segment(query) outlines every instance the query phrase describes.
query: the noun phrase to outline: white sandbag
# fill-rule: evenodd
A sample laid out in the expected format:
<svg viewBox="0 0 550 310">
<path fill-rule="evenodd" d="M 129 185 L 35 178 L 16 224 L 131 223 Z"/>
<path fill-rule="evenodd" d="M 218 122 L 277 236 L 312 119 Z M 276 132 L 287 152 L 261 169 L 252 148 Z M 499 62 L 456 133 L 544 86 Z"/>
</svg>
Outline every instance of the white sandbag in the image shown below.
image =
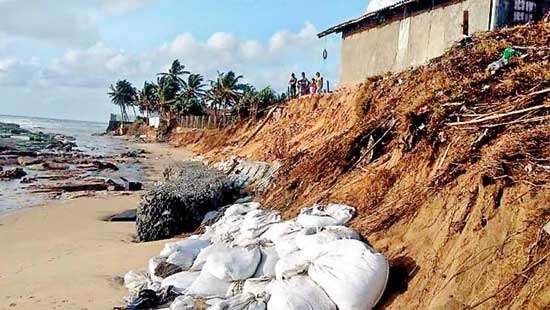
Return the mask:
<svg viewBox="0 0 550 310">
<path fill-rule="evenodd" d="M 194 310 L 196 309 L 195 304 L 195 302 L 193 298 L 189 296 L 179 296 L 171 303 L 170 308 L 170 310 Z"/>
<path fill-rule="evenodd" d="M 196 258 L 192 266 L 189 270 L 192 271 L 198 271 L 202 270 L 203 267 L 206 262 L 207 259 L 211 254 L 219 252 L 225 252 L 231 247 L 227 244 L 223 243 L 215 243 L 203 249 Z"/>
<path fill-rule="evenodd" d="M 306 255 L 303 251 L 297 251 L 290 254 L 279 259 L 276 264 L 275 269 L 276 279 L 279 280 L 288 279 L 298 275 L 307 273 L 310 261 Z"/>
<path fill-rule="evenodd" d="M 260 247 L 261 258 L 257 268 L 253 276 L 255 278 L 271 278 L 275 277 L 275 268 L 276 264 L 279 259 L 279 256 L 274 246 L 270 247 Z"/>
<path fill-rule="evenodd" d="M 265 297 L 252 295 L 253 294 L 240 294 L 227 299 L 220 302 L 208 308 L 210 310 L 265 310 L 266 308 Z"/>
<path fill-rule="evenodd" d="M 189 272 L 183 271 L 185 272 L 180 272 L 172 275 L 162 280 L 161 284 L 161 288 L 172 286 L 174 291 L 182 295 L 192 284 L 199 276 L 201 272 Z"/>
<path fill-rule="evenodd" d="M 336 310 L 336 307 L 323 290 L 318 286 L 307 276 L 298 276 L 287 280 L 273 280 L 267 287 L 267 291 L 271 296 L 267 305 L 267 309 L 304 310 Z"/>
<path fill-rule="evenodd" d="M 325 245 L 318 257 L 313 260 L 308 269 L 308 274 L 314 282 L 320 286 L 341 310 L 349 310 L 370 309 L 374 307 L 384 292 L 387 282 L 389 271 L 389 265 L 385 256 L 376 252 L 365 244 L 356 240 L 338 240 Z"/>
<path fill-rule="evenodd" d="M 207 271 L 203 269 L 200 273 L 198 277 L 191 285 L 188 289 L 186 294 L 190 296 L 206 298 L 225 298 L 228 290 L 231 286 L 231 283 L 220 279 L 212 275 Z"/>
<path fill-rule="evenodd" d="M 155 271 L 159 264 L 166 261 L 166 259 L 167 258 L 163 257 L 155 256 L 157 257 L 152 257 L 148 262 L 148 271 L 150 276 L 153 281 L 159 282 L 163 279 L 162 278 L 155 275 Z"/>
<path fill-rule="evenodd" d="M 124 285 L 128 290 L 130 293 L 134 293 L 136 294 L 140 291 L 147 288 L 150 281 L 147 272 L 143 271 L 128 271 L 124 276 Z"/>
<path fill-rule="evenodd" d="M 164 247 L 159 256 L 164 257 L 168 257 L 172 254 L 176 252 L 187 252 L 194 257 L 196 257 L 202 249 L 210 245 L 210 241 L 201 239 L 186 239 L 176 242 L 166 243 Z"/>
<path fill-rule="evenodd" d="M 196 256 L 196 253 L 192 251 L 177 251 L 168 256 L 166 262 L 180 267 L 184 271 L 188 270 L 192 265 Z"/>
<path fill-rule="evenodd" d="M 262 238 L 269 240 L 275 243 L 279 240 L 286 238 L 290 235 L 294 233 L 299 232 L 304 227 L 295 221 L 292 220 L 288 221 L 277 223 L 270 226 L 266 231 L 266 232 L 261 235 L 261 239 Z"/>
<path fill-rule="evenodd" d="M 247 293 L 255 295 L 260 295 L 267 291 L 266 290 L 266 289 L 269 284 L 272 280 L 273 279 L 267 278 L 250 278 L 245 281 L 243 287 L 242 291 L 243 293 Z"/>
<path fill-rule="evenodd" d="M 281 222 L 281 217 L 279 213 L 260 209 L 255 209 L 246 214 L 240 228 L 240 234 L 241 238 L 252 239 L 258 238 L 262 234 L 268 229 L 270 225 Z"/>
<path fill-rule="evenodd" d="M 299 248 L 303 250 L 310 249 L 314 247 L 319 247 L 327 243 L 338 240 L 347 239 L 351 239 L 360 240 L 359 234 L 352 229 L 344 226 L 328 226 L 324 227 L 312 227 L 304 228 L 296 237 L 296 244 Z"/>
<path fill-rule="evenodd" d="M 355 209 L 346 205 L 334 204 L 328 204 L 325 206 L 316 204 L 312 207 L 302 209 L 296 220 L 300 224 L 305 227 L 315 227 L 334 226 L 346 224 L 355 214 Z"/>
<path fill-rule="evenodd" d="M 243 280 L 251 277 L 255 272 L 260 261 L 261 255 L 258 247 L 245 248 L 243 247 L 234 247 L 236 248 L 231 248 L 224 252 L 217 252 L 209 255 L 204 265 L 203 270 L 208 272 L 219 279 L 229 282 Z"/>
<path fill-rule="evenodd" d="M 244 215 L 253 210 L 260 208 L 260 204 L 256 202 L 248 202 L 250 203 L 236 204 L 232 205 L 227 208 L 224 213 L 224 217 L 229 217 L 239 215 Z"/>
<path fill-rule="evenodd" d="M 214 243 L 229 243 L 238 237 L 241 225 L 244 220 L 244 216 L 240 215 L 236 215 L 234 216 L 225 216 L 211 226 L 206 227 L 203 237 L 209 239 Z"/>
<path fill-rule="evenodd" d="M 298 236 L 299 232 L 295 232 L 288 235 L 287 235 L 283 238 L 279 238 L 275 243 L 275 248 L 279 256 L 280 257 L 284 257 L 290 255 L 290 254 L 300 250 L 296 242 L 296 237 Z"/>
</svg>

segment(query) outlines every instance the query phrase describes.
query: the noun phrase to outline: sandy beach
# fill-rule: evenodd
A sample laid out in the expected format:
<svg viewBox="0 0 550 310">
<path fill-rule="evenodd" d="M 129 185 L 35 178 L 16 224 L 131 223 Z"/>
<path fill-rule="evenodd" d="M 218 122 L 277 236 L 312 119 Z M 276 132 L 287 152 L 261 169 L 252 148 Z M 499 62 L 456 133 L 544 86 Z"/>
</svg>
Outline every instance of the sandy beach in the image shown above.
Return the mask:
<svg viewBox="0 0 550 310">
<path fill-rule="evenodd" d="M 135 233 L 134 223 L 116 223 L 106 222 L 101 219 L 113 214 L 135 208 L 140 200 L 140 193 L 127 196 L 104 196 L 49 203 L 43 206 L 29 208 L 6 214 L 0 216 L 0 244 L 2 248 L 0 256 L 0 309 L 110 309 L 114 306 L 123 304 L 122 298 L 128 293 L 122 285 L 122 276 L 131 269 L 143 269 L 146 261 L 161 249 L 165 241 L 137 244 L 132 241 Z M 163 168 L 171 162 L 188 158 L 193 154 L 184 148 L 175 149 L 163 144 L 136 145 L 151 152 L 143 162 L 147 182 L 156 180 Z"/>
</svg>

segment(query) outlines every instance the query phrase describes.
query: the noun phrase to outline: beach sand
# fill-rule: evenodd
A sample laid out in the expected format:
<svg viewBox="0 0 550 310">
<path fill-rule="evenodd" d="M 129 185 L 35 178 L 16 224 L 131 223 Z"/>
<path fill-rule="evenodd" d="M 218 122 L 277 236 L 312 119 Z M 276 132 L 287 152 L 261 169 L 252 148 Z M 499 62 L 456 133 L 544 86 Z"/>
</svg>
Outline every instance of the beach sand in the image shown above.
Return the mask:
<svg viewBox="0 0 550 310">
<path fill-rule="evenodd" d="M 115 306 L 123 304 L 123 297 L 128 293 L 122 285 L 122 276 L 131 269 L 144 269 L 147 261 L 151 257 L 158 254 L 166 241 L 138 244 L 133 242 L 135 231 L 134 223 L 116 223 L 106 222 L 101 219 L 115 213 L 135 208 L 140 200 L 140 193 L 127 196 L 107 196 L 88 198 L 81 198 L 60 202 L 51 202 L 44 206 L 29 208 L 0 216 L 0 309 L 111 309 Z M 158 178 L 163 168 L 171 162 L 188 158 L 193 154 L 184 148 L 176 149 L 160 144 L 137 145 L 151 152 L 144 162 L 146 178 L 150 181 Z"/>
</svg>

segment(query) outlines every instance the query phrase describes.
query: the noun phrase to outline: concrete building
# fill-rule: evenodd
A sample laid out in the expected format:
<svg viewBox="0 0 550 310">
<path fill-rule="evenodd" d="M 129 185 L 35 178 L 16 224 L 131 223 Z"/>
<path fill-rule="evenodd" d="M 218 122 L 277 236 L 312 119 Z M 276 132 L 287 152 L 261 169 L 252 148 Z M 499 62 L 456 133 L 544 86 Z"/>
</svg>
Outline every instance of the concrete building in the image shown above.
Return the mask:
<svg viewBox="0 0 550 310">
<path fill-rule="evenodd" d="M 412 66 L 417 66 L 443 54 L 452 44 L 465 36 L 476 32 L 490 30 L 509 25 L 524 23 L 540 19 L 550 7 L 550 0 L 403 0 L 391 6 L 343 23 L 319 33 L 320 38 L 333 33 L 342 33 L 340 85 L 348 85 L 363 82 L 367 77 L 389 71 L 399 71 Z"/>
</svg>

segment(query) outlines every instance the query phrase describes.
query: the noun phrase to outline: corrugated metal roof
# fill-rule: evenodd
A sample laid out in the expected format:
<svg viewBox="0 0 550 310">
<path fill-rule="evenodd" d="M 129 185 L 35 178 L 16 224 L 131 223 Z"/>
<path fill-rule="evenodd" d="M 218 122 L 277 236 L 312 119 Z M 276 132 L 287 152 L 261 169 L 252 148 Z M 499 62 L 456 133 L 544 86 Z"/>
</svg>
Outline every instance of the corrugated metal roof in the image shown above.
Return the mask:
<svg viewBox="0 0 550 310">
<path fill-rule="evenodd" d="M 318 34 L 319 38 L 329 35 L 329 34 L 341 32 L 348 27 L 364 21 L 368 19 L 373 18 L 379 16 L 383 12 L 388 12 L 393 10 L 398 9 L 408 4 L 419 1 L 420 0 L 403 0 L 394 4 L 376 11 L 367 13 L 359 17 L 342 23 L 332 27 Z"/>
</svg>

